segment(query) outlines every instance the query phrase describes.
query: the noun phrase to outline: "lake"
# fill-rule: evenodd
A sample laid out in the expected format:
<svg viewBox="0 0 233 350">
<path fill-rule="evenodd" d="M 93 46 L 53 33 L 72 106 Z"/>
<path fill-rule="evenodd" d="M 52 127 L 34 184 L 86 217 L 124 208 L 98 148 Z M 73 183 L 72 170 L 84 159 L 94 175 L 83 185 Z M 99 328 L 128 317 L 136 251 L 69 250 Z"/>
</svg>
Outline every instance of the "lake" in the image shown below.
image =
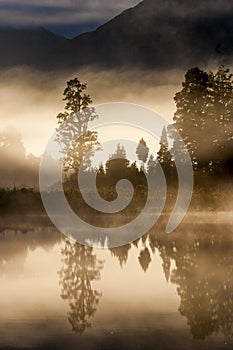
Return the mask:
<svg viewBox="0 0 233 350">
<path fill-rule="evenodd" d="M 88 349 L 92 350 L 121 349 L 232 349 L 233 343 L 233 243 L 232 214 L 222 212 L 196 213 L 189 213 L 176 231 L 169 235 L 164 233 L 164 224 L 167 219 L 163 217 L 150 232 L 137 241 L 119 248 L 101 249 L 86 247 L 70 241 L 55 229 L 46 218 L 29 216 L 0 218 L 0 276 L 1 280 L 0 297 L 0 349 Z"/>
</svg>

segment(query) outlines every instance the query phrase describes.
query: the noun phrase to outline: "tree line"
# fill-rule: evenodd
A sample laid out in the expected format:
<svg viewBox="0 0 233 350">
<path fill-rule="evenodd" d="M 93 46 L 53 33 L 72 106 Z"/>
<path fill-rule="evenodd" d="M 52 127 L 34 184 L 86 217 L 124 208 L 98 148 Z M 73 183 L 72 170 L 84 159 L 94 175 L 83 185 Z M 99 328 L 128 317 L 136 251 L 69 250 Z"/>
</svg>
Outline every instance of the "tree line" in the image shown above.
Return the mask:
<svg viewBox="0 0 233 350">
<path fill-rule="evenodd" d="M 127 159 L 126 151 L 122 145 L 118 145 L 114 154 L 110 155 L 106 163 L 99 165 L 97 180 L 100 186 L 113 186 L 116 178 L 123 177 L 130 178 L 135 185 L 145 185 L 145 173 L 153 177 L 156 171 L 156 167 L 159 163 L 162 167 L 169 184 L 176 184 L 177 180 L 176 170 L 173 153 L 181 161 L 185 161 L 182 139 L 189 152 L 191 158 L 195 176 L 195 184 L 200 185 L 206 179 L 221 180 L 232 177 L 233 171 L 233 125 L 232 121 L 233 109 L 233 78 L 231 72 L 226 67 L 220 66 L 215 73 L 211 71 L 207 72 L 197 67 L 189 69 L 185 74 L 181 89 L 174 97 L 176 108 L 171 126 L 163 129 L 157 154 L 152 154 L 143 138 L 139 142 L 135 152 L 139 161 L 131 164 Z M 100 147 L 97 132 L 88 130 L 89 122 L 98 117 L 92 103 L 92 99 L 87 92 L 87 83 L 80 82 L 77 77 L 68 81 L 64 93 L 65 109 L 57 117 L 57 141 L 61 146 L 61 157 L 64 167 L 65 179 L 76 179 L 76 174 L 82 162 L 85 172 L 93 171 L 91 163 L 91 149 Z M 27 156 L 20 136 L 14 129 L 7 129 L 0 133 L 0 145 L 1 167 L 0 171 L 1 187 L 26 186 L 38 186 L 39 158 L 32 155 Z M 179 134 L 174 134 L 172 126 L 177 130 Z M 67 121 L 64 127 L 63 121 Z"/>
<path fill-rule="evenodd" d="M 177 182 L 174 154 L 182 162 L 186 162 L 183 140 L 189 152 L 195 176 L 195 183 L 200 185 L 204 177 L 216 179 L 230 178 L 233 173 L 233 155 L 232 151 L 233 141 L 233 125 L 232 121 L 233 111 L 233 82 L 232 75 L 227 68 L 220 66 L 216 72 L 207 72 L 197 67 L 191 68 L 186 72 L 182 88 L 174 97 L 176 108 L 173 118 L 173 123 L 167 128 L 163 128 L 158 151 L 156 155 L 151 154 L 143 137 L 139 142 L 135 151 L 140 164 L 131 163 L 127 160 L 125 148 L 119 144 L 115 153 L 111 155 L 105 164 L 100 164 L 98 171 L 99 185 L 111 186 L 115 184 L 118 177 L 130 178 L 135 185 L 145 185 L 144 171 L 153 177 L 156 172 L 156 166 L 161 165 L 165 174 L 168 183 L 173 184 Z M 62 146 L 63 154 L 62 158 L 65 173 L 70 177 L 79 170 L 80 165 L 84 160 L 84 169 L 91 171 L 90 155 L 85 157 L 93 147 L 99 145 L 97 132 L 88 131 L 88 123 L 98 117 L 91 105 L 92 101 L 90 97 L 86 92 L 87 84 L 81 82 L 76 78 L 69 81 L 64 92 L 65 112 L 58 114 L 58 135 L 57 140 Z M 178 133 L 173 132 L 174 126 Z M 67 121 L 64 127 L 63 121 Z M 75 138 L 77 134 L 82 136 Z"/>
</svg>

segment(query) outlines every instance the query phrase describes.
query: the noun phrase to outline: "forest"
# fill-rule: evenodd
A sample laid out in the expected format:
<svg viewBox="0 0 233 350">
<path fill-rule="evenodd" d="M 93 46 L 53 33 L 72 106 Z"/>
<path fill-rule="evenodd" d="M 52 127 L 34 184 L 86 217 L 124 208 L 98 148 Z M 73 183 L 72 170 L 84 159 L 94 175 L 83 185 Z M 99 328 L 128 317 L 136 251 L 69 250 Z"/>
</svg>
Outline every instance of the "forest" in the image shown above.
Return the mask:
<svg viewBox="0 0 233 350">
<path fill-rule="evenodd" d="M 152 154 L 143 137 L 139 140 L 135 153 L 137 157 L 137 162 L 129 162 L 124 145 L 118 144 L 117 148 L 113 154 L 109 154 L 109 158 L 105 164 L 100 163 L 97 169 L 92 166 L 90 154 L 93 147 L 101 147 L 97 132 L 88 130 L 88 123 L 98 117 L 92 104 L 91 96 L 87 92 L 87 83 L 81 82 L 76 77 L 67 82 L 63 99 L 65 103 L 64 112 L 57 114 L 57 142 L 62 145 L 61 163 L 63 162 L 64 181 L 63 186 L 73 208 L 82 206 L 84 211 L 88 210 L 80 195 L 76 177 L 81 165 L 86 177 L 93 171 L 97 171 L 97 185 L 98 191 L 104 199 L 111 201 L 117 197 L 115 187 L 117 182 L 123 178 L 130 180 L 134 187 L 134 200 L 128 210 L 139 210 L 143 207 L 147 194 L 147 183 L 145 174 L 153 180 L 155 176 L 157 167 L 161 166 L 165 175 L 170 198 L 167 209 L 169 209 L 174 201 L 178 184 L 177 173 L 175 164 L 177 158 L 182 164 L 186 162 L 182 139 L 186 146 L 190 156 L 194 173 L 194 191 L 191 206 L 197 209 L 202 201 L 213 210 L 220 208 L 227 209 L 227 200 L 224 205 L 224 197 L 230 191 L 233 172 L 233 125 L 232 121 L 233 109 L 233 79 L 232 74 L 228 68 L 221 66 L 214 72 L 207 72 L 197 67 L 189 69 L 185 74 L 180 91 L 175 94 L 174 99 L 176 108 L 171 125 L 163 129 L 157 154 Z M 31 154 L 26 156 L 24 145 L 17 131 L 8 128 L 0 133 L 0 151 L 1 159 L 0 180 L 0 209 L 3 214 L 11 212 L 36 213 L 44 212 L 40 199 L 38 181 L 40 159 Z M 173 133 L 173 126 L 178 131 L 179 137 Z M 82 136 L 75 139 L 75 132 Z M 66 119 L 70 122 L 64 125 Z M 51 170 L 53 163 L 51 158 Z"/>
</svg>

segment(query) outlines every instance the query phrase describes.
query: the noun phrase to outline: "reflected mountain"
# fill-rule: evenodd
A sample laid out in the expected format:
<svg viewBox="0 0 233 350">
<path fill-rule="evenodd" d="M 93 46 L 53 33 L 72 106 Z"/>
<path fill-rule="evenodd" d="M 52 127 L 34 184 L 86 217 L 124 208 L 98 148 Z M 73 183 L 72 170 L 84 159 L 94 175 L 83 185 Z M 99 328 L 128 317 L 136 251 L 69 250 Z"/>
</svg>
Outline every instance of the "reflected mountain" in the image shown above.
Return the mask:
<svg viewBox="0 0 233 350">
<path fill-rule="evenodd" d="M 63 266 L 59 272 L 58 271 L 61 288 L 61 295 L 62 299 L 67 300 L 69 305 L 70 310 L 68 313 L 68 319 L 73 331 L 82 335 L 86 329 L 92 325 L 90 321 L 95 315 L 101 294 L 101 293 L 94 289 L 92 285 L 93 281 L 100 279 L 100 272 L 103 267 L 103 261 L 98 260 L 94 252 L 93 248 L 81 245 L 77 243 L 73 243 L 66 239 L 65 246 L 61 249 Z"/>
</svg>

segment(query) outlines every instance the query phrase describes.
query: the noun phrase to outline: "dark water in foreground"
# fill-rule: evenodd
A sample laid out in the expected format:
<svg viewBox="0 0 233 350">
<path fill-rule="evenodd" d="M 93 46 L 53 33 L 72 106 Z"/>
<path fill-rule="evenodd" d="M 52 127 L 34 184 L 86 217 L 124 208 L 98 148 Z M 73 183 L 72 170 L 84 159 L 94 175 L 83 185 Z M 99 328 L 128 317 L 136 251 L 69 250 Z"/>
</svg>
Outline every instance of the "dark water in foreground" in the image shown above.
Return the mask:
<svg viewBox="0 0 233 350">
<path fill-rule="evenodd" d="M 188 217 L 176 232 L 170 235 L 163 234 L 163 222 L 157 225 L 143 239 L 123 247 L 109 250 L 88 248 L 69 242 L 51 226 L 29 218 L 8 218 L 0 223 L 0 277 L 1 281 L 0 296 L 0 349 L 137 349 L 233 349 L 233 241 L 232 218 L 229 213 L 209 214 L 197 213 Z"/>
</svg>

